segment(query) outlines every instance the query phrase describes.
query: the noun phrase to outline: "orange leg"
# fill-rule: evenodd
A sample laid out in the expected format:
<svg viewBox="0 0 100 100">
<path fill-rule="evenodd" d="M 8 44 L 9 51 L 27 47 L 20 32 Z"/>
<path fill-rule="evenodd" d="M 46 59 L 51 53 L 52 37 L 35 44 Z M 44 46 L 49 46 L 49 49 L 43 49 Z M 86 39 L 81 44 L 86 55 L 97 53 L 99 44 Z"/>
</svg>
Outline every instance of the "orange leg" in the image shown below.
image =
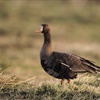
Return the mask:
<svg viewBox="0 0 100 100">
<path fill-rule="evenodd" d="M 64 81 L 66 79 L 62 79 L 61 82 L 62 87 L 64 83 Z"/>
<path fill-rule="evenodd" d="M 69 85 L 70 83 L 70 79 L 67 79 L 68 83 Z"/>
</svg>

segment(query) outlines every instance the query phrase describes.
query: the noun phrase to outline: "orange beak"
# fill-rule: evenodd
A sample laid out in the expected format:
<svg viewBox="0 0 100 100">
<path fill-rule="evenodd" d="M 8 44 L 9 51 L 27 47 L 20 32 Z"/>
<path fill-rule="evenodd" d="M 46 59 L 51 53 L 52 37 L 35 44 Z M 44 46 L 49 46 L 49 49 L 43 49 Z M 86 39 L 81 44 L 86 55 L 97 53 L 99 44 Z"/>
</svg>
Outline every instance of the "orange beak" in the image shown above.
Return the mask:
<svg viewBox="0 0 100 100">
<path fill-rule="evenodd" d="M 42 32 L 41 29 L 39 29 L 34 32 L 38 33 L 41 33 Z"/>
<path fill-rule="evenodd" d="M 43 26 L 40 26 L 40 28 L 34 32 L 41 33 L 43 30 Z"/>
</svg>

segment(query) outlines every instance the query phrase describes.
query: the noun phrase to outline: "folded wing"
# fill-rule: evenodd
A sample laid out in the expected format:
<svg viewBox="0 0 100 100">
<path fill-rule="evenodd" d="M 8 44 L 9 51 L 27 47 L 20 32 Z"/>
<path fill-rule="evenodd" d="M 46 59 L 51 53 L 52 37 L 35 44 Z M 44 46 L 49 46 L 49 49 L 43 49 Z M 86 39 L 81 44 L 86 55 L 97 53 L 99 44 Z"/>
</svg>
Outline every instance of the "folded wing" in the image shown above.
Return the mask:
<svg viewBox="0 0 100 100">
<path fill-rule="evenodd" d="M 57 69 L 60 68 L 56 66 L 60 63 L 62 63 L 68 65 L 64 67 L 70 66 L 68 67 L 74 72 L 80 72 L 78 73 L 84 72 L 88 72 L 93 73 L 100 72 L 100 67 L 97 66 L 92 62 L 88 60 L 73 54 L 62 53 L 58 52 L 52 52 L 51 56 L 45 61 L 45 64 L 50 67 L 57 67 Z"/>
</svg>

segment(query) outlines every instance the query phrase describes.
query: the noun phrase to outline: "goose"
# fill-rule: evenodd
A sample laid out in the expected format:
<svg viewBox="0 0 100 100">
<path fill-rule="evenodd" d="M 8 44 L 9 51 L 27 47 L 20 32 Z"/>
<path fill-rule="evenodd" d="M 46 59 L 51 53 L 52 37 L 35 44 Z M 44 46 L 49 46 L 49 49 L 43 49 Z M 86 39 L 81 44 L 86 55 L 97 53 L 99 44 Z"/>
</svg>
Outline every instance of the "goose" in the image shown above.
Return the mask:
<svg viewBox="0 0 100 100">
<path fill-rule="evenodd" d="M 44 40 L 40 53 L 40 59 L 41 65 L 46 72 L 50 75 L 56 78 L 61 79 L 61 85 L 65 84 L 64 83 L 64 80 L 67 80 L 69 84 L 70 82 L 70 80 L 76 78 L 77 78 L 78 73 L 83 73 L 87 72 L 92 73 L 100 73 L 100 67 L 95 65 L 93 62 L 82 57 L 78 56 L 74 54 L 60 52 L 52 51 L 52 45 L 51 36 L 51 32 L 48 24 L 41 24 L 40 28 L 37 30 L 35 31 L 38 33 L 42 33 L 44 38 Z"/>
</svg>

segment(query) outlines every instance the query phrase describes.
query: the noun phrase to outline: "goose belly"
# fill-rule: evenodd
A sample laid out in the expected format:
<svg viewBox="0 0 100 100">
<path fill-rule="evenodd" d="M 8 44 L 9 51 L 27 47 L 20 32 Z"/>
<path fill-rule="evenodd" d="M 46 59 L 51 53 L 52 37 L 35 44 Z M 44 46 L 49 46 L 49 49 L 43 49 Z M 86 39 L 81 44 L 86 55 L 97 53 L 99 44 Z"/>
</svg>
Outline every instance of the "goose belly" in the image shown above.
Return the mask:
<svg viewBox="0 0 100 100">
<path fill-rule="evenodd" d="M 41 64 L 43 68 L 45 71 L 46 72 L 50 75 L 56 78 L 60 79 L 64 78 L 58 73 L 60 72 L 53 71 L 55 70 L 51 67 L 48 67 L 45 63 L 44 64 L 45 60 L 41 60 Z"/>
</svg>

